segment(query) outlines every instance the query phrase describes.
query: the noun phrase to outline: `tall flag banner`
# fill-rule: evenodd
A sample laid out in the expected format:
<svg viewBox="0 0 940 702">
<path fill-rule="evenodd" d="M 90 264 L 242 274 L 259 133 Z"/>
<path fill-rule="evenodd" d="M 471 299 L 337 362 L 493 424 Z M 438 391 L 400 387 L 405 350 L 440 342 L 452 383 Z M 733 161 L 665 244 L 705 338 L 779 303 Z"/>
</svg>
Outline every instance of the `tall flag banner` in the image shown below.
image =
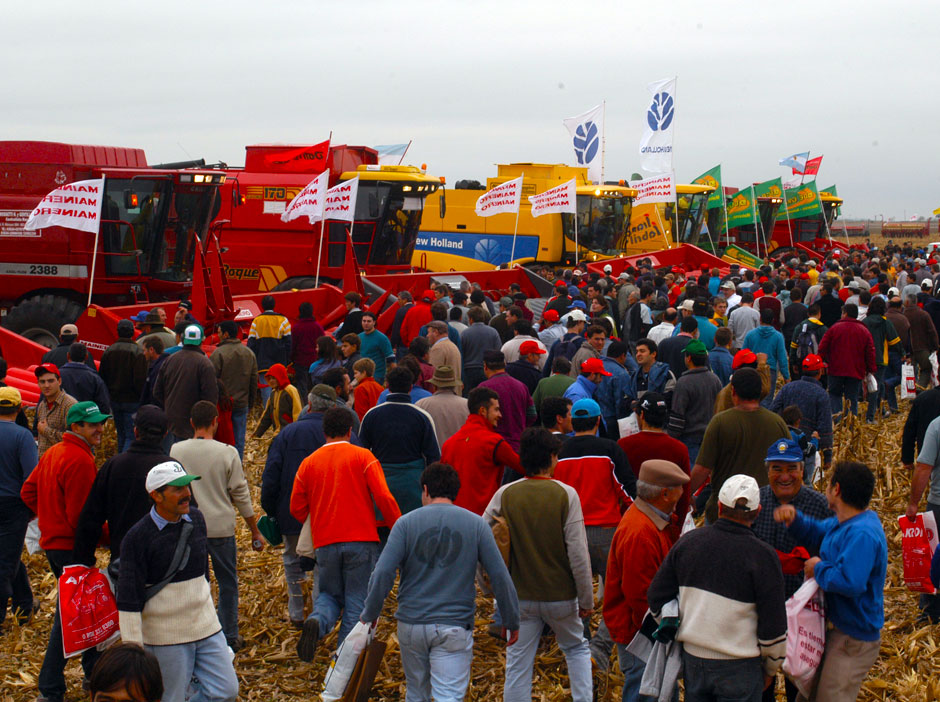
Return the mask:
<svg viewBox="0 0 940 702">
<path fill-rule="evenodd" d="M 787 208 L 791 219 L 800 218 L 821 214 L 822 210 L 818 191 L 814 181 L 812 181 L 796 188 L 786 190 L 785 193 Z"/>
<path fill-rule="evenodd" d="M 572 142 L 578 165 L 588 167 L 588 179 L 594 183 L 600 183 L 602 179 L 602 145 L 604 110 L 603 105 L 599 105 L 578 116 L 562 120 L 572 138 Z"/>
<path fill-rule="evenodd" d="M 318 144 L 294 149 L 289 149 L 264 154 L 264 162 L 270 169 L 280 172 L 289 172 L 298 173 L 318 171 L 326 167 L 328 161 L 330 140 L 327 140 Z"/>
<path fill-rule="evenodd" d="M 31 212 L 23 230 L 30 231 L 55 226 L 95 233 L 99 231 L 100 220 L 104 189 L 104 178 L 91 180 L 85 180 L 62 185 L 45 196 Z"/>
<path fill-rule="evenodd" d="M 674 174 L 670 173 L 660 174 L 642 180 L 630 182 L 630 187 L 637 190 L 638 194 L 633 204 L 638 205 L 649 203 L 666 202 L 676 202 L 676 191 Z"/>
<path fill-rule="evenodd" d="M 798 153 L 780 160 L 778 165 L 792 168 L 794 174 L 802 174 L 809 156 L 809 151 L 806 152 Z"/>
<path fill-rule="evenodd" d="M 641 168 L 647 172 L 664 173 L 673 171 L 673 139 L 675 123 L 676 77 L 649 83 L 648 89 L 652 96 L 646 115 L 644 132 L 639 145 L 639 152 L 641 156 Z"/>
<path fill-rule="evenodd" d="M 754 191 L 754 187 L 749 187 L 738 191 L 733 195 L 730 203 L 727 208 L 728 226 L 733 228 L 738 226 L 756 224 L 755 218 L 756 206 L 753 195 Z"/>
<path fill-rule="evenodd" d="M 323 211 L 328 187 L 329 171 L 324 171 L 313 180 L 294 197 L 280 216 L 284 223 L 303 216 L 307 216 L 311 225 L 323 219 Z"/>
<path fill-rule="evenodd" d="M 355 220 L 356 203 L 359 183 L 359 176 L 340 183 L 326 191 L 323 209 L 323 220 L 343 220 L 351 222 Z"/>
<path fill-rule="evenodd" d="M 378 165 L 395 165 L 400 164 L 412 142 L 407 143 L 383 145 L 377 145 L 373 147 L 378 153 Z"/>
<path fill-rule="evenodd" d="M 721 166 L 718 165 L 699 176 L 692 181 L 693 184 L 705 185 L 715 188 L 715 191 L 711 193 L 707 202 L 706 209 L 712 209 L 722 207 L 723 203 L 723 197 L 721 177 Z"/>
<path fill-rule="evenodd" d="M 568 181 L 534 196 L 529 196 L 528 199 L 531 204 L 531 217 L 538 217 L 546 214 L 561 213 L 577 213 L 577 207 L 576 180 L 572 179 Z"/>
<path fill-rule="evenodd" d="M 819 191 L 820 194 L 827 193 L 835 197 L 838 197 L 837 189 L 836 185 L 832 185 Z M 841 214 L 841 206 L 839 206 L 836 211 L 837 216 Z M 935 215 L 939 213 L 934 212 Z"/>
<path fill-rule="evenodd" d="M 496 186 L 482 195 L 478 200 L 475 207 L 475 212 L 478 216 L 485 217 L 503 213 L 518 213 L 520 204 L 522 185 L 522 176 Z"/>
<path fill-rule="evenodd" d="M 780 177 L 754 185 L 755 194 L 759 198 L 763 197 L 776 198 L 783 198 L 783 189 L 782 180 Z"/>
<path fill-rule="evenodd" d="M 804 170 L 802 171 L 802 175 L 817 175 L 824 156 L 820 156 L 806 162 Z M 800 172 L 793 168 L 793 175 L 801 174 Z"/>
</svg>

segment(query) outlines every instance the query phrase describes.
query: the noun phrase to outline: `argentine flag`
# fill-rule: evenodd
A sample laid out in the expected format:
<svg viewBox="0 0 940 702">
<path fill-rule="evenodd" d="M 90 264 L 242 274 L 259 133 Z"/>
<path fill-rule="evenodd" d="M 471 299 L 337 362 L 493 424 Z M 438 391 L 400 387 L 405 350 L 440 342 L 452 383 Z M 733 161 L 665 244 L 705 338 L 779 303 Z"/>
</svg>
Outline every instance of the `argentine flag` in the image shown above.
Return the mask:
<svg viewBox="0 0 940 702">
<path fill-rule="evenodd" d="M 784 158 L 779 161 L 780 166 L 790 167 L 798 170 L 801 174 L 805 168 L 809 156 L 809 152 L 803 152 Z"/>
<path fill-rule="evenodd" d="M 406 143 L 385 145 L 378 145 L 374 147 L 378 154 L 378 161 L 379 165 L 398 165 L 403 158 L 411 142 Z"/>
</svg>

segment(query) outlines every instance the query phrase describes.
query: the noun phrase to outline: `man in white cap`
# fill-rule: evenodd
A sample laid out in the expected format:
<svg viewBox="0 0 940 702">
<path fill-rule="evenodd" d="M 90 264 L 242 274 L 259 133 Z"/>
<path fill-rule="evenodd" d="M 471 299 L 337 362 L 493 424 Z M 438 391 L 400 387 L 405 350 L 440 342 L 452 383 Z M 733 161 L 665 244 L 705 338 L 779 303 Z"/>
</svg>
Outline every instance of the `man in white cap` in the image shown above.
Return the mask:
<svg viewBox="0 0 940 702">
<path fill-rule="evenodd" d="M 780 562 L 773 548 L 757 538 L 751 528 L 761 509 L 759 486 L 753 477 L 737 474 L 725 480 L 718 494 L 719 518 L 714 524 L 694 530 L 679 540 L 666 557 L 649 587 L 647 597 L 651 611 L 658 615 L 669 602 L 678 598 L 682 615 L 674 638 L 683 644 L 683 664 L 686 699 L 730 699 L 757 700 L 779 670 L 785 657 L 787 628 L 783 577 Z"/>
<path fill-rule="evenodd" d="M 193 699 L 236 701 L 239 687 L 228 646 L 213 603 L 207 575 L 208 545 L 206 522 L 201 512 L 191 505 L 192 495 L 190 483 L 200 477 L 189 474 L 177 461 L 168 461 L 152 467 L 144 484 L 153 502 L 150 512 L 130 529 L 122 541 L 117 599 L 123 642 L 140 644 L 158 658 L 164 685 L 163 702 L 183 702 L 191 681 L 196 689 Z"/>
</svg>

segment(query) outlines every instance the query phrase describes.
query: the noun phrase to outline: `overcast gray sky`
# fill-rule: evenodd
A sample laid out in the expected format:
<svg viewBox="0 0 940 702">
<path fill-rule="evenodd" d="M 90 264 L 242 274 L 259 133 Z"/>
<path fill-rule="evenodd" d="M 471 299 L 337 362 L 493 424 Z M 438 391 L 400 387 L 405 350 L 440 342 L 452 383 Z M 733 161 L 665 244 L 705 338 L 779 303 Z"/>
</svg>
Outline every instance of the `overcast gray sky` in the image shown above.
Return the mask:
<svg viewBox="0 0 940 702">
<path fill-rule="evenodd" d="M 929 215 L 940 203 L 940 92 L 937 77 L 940 4 L 926 1 L 886 4 L 869 0 L 768 3 L 674 0 L 670 2 L 375 2 L 230 2 L 78 3 L 46 0 L 6 7 L 0 57 L 4 66 L 0 137 L 143 147 L 152 163 L 195 157 L 243 164 L 246 143 L 315 143 L 333 132 L 334 143 L 375 145 L 415 140 L 407 159 L 454 183 L 458 178 L 486 179 L 499 161 L 575 162 L 563 120 L 606 100 L 606 179 L 628 178 L 639 166 L 638 144 L 648 103 L 647 82 L 678 75 L 675 165 L 681 183 L 721 162 L 725 184 L 738 187 L 790 173 L 776 164 L 780 158 L 802 150 L 824 156 L 819 187 L 837 184 L 849 217 Z"/>
</svg>

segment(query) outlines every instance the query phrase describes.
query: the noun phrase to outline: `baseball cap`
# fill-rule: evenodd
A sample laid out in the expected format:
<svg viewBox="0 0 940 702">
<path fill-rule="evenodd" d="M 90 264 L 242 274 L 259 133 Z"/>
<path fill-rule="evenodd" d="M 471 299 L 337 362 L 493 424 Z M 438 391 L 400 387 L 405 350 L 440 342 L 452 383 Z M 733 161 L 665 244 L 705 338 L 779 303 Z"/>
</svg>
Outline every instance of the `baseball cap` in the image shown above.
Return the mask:
<svg viewBox="0 0 940 702">
<path fill-rule="evenodd" d="M 79 332 L 76 324 L 65 324 L 61 326 L 59 334 L 60 336 L 64 336 L 68 335 L 77 336 Z"/>
<path fill-rule="evenodd" d="M 499 299 L 499 305 L 504 307 L 508 307 L 512 306 L 513 302 L 512 298 L 508 296 L 504 296 Z"/>
<path fill-rule="evenodd" d="M 12 387 L 6 386 L 0 388 L 0 408 L 4 408 L 7 409 L 19 407 L 22 403 L 22 398 L 18 390 Z"/>
<path fill-rule="evenodd" d="M 582 300 L 574 300 L 571 304 L 568 309 L 571 310 L 577 309 L 582 310 L 586 310 L 586 303 Z"/>
<path fill-rule="evenodd" d="M 567 315 L 570 319 L 574 319 L 576 321 L 587 321 L 587 318 L 585 312 L 577 308 L 570 311 Z"/>
<path fill-rule="evenodd" d="M 766 462 L 776 461 L 785 462 L 802 462 L 805 458 L 802 450 L 797 442 L 792 439 L 781 439 L 773 443 L 768 449 L 766 457 Z"/>
<path fill-rule="evenodd" d="M 637 404 L 636 408 L 646 416 L 654 420 L 658 419 L 663 420 L 668 416 L 668 406 L 665 397 L 659 393 L 647 392 Z"/>
<path fill-rule="evenodd" d="M 558 312 L 554 309 L 547 309 L 543 314 L 543 320 L 551 322 L 556 322 L 560 319 Z"/>
<path fill-rule="evenodd" d="M 754 511 L 760 506 L 760 496 L 759 487 L 755 479 L 750 476 L 742 474 L 737 474 L 728 478 L 723 484 L 718 495 L 718 502 L 727 507 L 733 509 L 740 509 L 744 511 Z M 740 499 L 745 499 L 745 505 L 740 508 L 736 507 Z"/>
<path fill-rule="evenodd" d="M 178 307 L 184 309 L 188 311 L 192 311 L 193 305 L 191 301 L 187 300 L 183 300 L 178 303 Z"/>
<path fill-rule="evenodd" d="M 135 329 L 134 328 L 134 323 L 129 319 L 123 319 L 118 322 L 117 329 L 118 336 L 124 338 L 133 337 Z"/>
<path fill-rule="evenodd" d="M 922 281 L 921 285 L 922 289 L 927 290 L 932 289 L 934 282 L 930 279 L 926 279 Z"/>
<path fill-rule="evenodd" d="M 578 400 L 572 405 L 571 412 L 572 418 L 584 418 L 599 417 L 601 413 L 599 405 L 595 400 L 588 398 L 583 398 Z"/>
<path fill-rule="evenodd" d="M 421 295 L 421 300 L 425 302 L 434 302 L 436 298 L 435 293 L 429 289 L 424 291 Z"/>
<path fill-rule="evenodd" d="M 682 302 L 678 308 L 680 310 L 693 311 L 694 307 L 694 301 L 690 299 L 687 299 Z"/>
<path fill-rule="evenodd" d="M 611 273 L 612 271 L 612 267 L 610 264 L 606 264 L 603 268 L 603 272 L 607 273 Z"/>
<path fill-rule="evenodd" d="M 683 352 L 686 355 L 703 355 L 707 354 L 707 349 L 704 343 L 699 340 L 693 340 L 687 344 Z"/>
<path fill-rule="evenodd" d="M 586 373 L 599 373 L 604 376 L 609 376 L 613 375 L 604 368 L 603 362 L 600 358 L 592 357 L 581 363 L 580 371 Z"/>
<path fill-rule="evenodd" d="M 618 275 L 618 279 L 625 280 L 629 279 L 630 277 L 629 272 L 628 274 L 625 270 Z"/>
<path fill-rule="evenodd" d="M 809 371 L 815 371 L 824 369 L 827 365 L 819 355 L 815 354 L 809 354 L 803 359 L 802 364 L 803 369 Z"/>
<path fill-rule="evenodd" d="M 66 427 L 76 422 L 97 423 L 104 422 L 112 416 L 101 412 L 96 403 L 92 401 L 83 401 L 75 404 L 70 407 L 66 417 Z"/>
<path fill-rule="evenodd" d="M 182 338 L 182 344 L 197 346 L 202 343 L 204 336 L 202 327 L 196 324 L 191 324 L 185 328 Z"/>
<path fill-rule="evenodd" d="M 897 296 L 901 293 L 897 287 L 890 287 L 887 292 L 887 296 L 890 297 Z"/>
<path fill-rule="evenodd" d="M 858 290 L 860 286 L 859 285 L 858 281 L 854 280 L 853 280 L 848 283 L 849 288 L 854 290 Z"/>
<path fill-rule="evenodd" d="M 722 283 L 720 287 L 723 289 L 729 289 L 734 290 L 735 288 L 735 284 L 731 281 L 729 280 Z"/>
<path fill-rule="evenodd" d="M 134 421 L 135 427 L 143 431 L 157 433 L 165 434 L 168 428 L 168 422 L 165 412 L 159 407 L 155 405 L 150 404 L 140 406 L 137 411 Z"/>
<path fill-rule="evenodd" d="M 334 401 L 338 398 L 334 388 L 322 383 L 314 386 L 311 391 L 311 394 L 325 400 Z"/>
<path fill-rule="evenodd" d="M 42 375 L 48 373 L 52 373 L 58 377 L 61 377 L 59 369 L 55 364 L 51 363 L 43 363 L 35 368 L 34 373 L 38 379 Z"/>
<path fill-rule="evenodd" d="M 567 288 L 567 283 L 562 279 L 560 279 L 555 282 L 555 288 L 561 288 L 566 290 Z"/>
<path fill-rule="evenodd" d="M 539 346 L 538 342 L 531 340 L 527 340 L 520 345 L 519 350 L 520 355 L 525 355 L 534 353 L 537 354 L 546 354 L 547 352 Z"/>
<path fill-rule="evenodd" d="M 755 353 L 749 349 L 742 349 L 735 354 L 732 364 L 733 371 L 743 365 L 751 364 L 757 362 L 757 357 Z"/>
<path fill-rule="evenodd" d="M 142 310 L 135 315 L 130 316 L 129 318 L 132 322 L 137 323 L 141 323 L 145 322 L 147 318 L 150 314 L 150 312 L 146 310 Z"/>
<path fill-rule="evenodd" d="M 192 475 L 187 473 L 181 464 L 175 461 L 168 461 L 155 465 L 148 473 L 146 478 L 145 489 L 149 493 L 166 486 L 184 486 L 190 484 L 192 481 L 202 479 L 197 475 Z"/>
</svg>

